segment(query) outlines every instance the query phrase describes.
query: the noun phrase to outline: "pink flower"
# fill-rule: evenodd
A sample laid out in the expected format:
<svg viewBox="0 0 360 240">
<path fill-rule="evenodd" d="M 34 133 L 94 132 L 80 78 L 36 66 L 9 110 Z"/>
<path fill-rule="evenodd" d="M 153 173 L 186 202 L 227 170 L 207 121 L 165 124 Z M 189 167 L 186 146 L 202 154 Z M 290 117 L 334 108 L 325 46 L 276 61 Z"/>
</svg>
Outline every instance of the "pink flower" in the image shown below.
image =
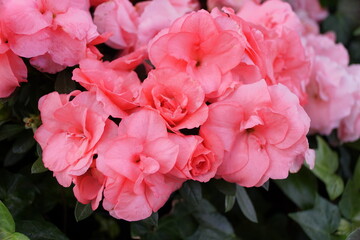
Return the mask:
<svg viewBox="0 0 360 240">
<path fill-rule="evenodd" d="M 250 1 L 245 4 L 238 15 L 248 21 L 264 27 L 268 30 L 266 31 L 262 30 L 264 40 L 261 43 L 261 50 L 264 57 L 262 58 L 266 67 L 266 72 L 261 75 L 266 80 L 269 85 L 280 83 L 288 87 L 292 92 L 298 96 L 302 105 L 306 103 L 307 97 L 305 87 L 309 81 L 310 60 L 308 55 L 303 46 L 299 35 L 303 29 L 299 19 L 288 4 L 279 0 L 271 0 L 260 5 Z M 254 11 L 258 14 L 253 14 Z"/>
<path fill-rule="evenodd" d="M 229 30 L 222 30 L 213 17 L 207 11 L 202 10 L 185 15 L 173 23 L 170 28 L 162 31 L 149 43 L 149 57 L 154 66 L 158 68 L 162 68 L 167 67 L 186 72 L 193 78 L 200 83 L 205 92 L 207 98 L 215 98 L 222 95 L 231 82 L 226 80 L 230 71 L 239 64 L 244 54 L 245 42 L 244 36 L 235 31 Z"/>
<path fill-rule="evenodd" d="M 37 57 L 31 62 L 41 70 L 53 73 L 68 66 L 72 66 L 78 64 L 80 60 L 86 56 L 87 44 L 99 36 L 90 14 L 86 8 L 89 2 L 82 0 L 76 1 L 64 0 L 66 1 L 24 0 L 12 0 L 4 3 L 4 24 L 6 36 L 8 39 L 11 50 L 18 55 L 23 57 L 30 58 Z"/>
<path fill-rule="evenodd" d="M 100 152 L 97 161 L 97 168 L 108 177 L 104 192 L 104 198 L 103 205 L 105 209 L 109 211 L 112 216 L 130 221 L 134 221 L 146 218 L 159 209 L 167 200 L 171 193 L 181 186 L 182 181 L 171 177 L 167 175 L 175 165 L 179 150 L 179 146 L 169 139 L 165 122 L 156 111 L 148 109 L 142 109 L 121 120 L 119 127 L 118 137 L 111 142 L 106 149 Z"/>
<path fill-rule="evenodd" d="M 309 148 L 306 136 L 309 129 L 310 119 L 300 105 L 297 97 L 282 85 L 267 86 L 264 80 L 255 83 L 241 86 L 232 93 L 228 98 L 210 105 L 208 120 L 200 127 L 200 136 L 204 138 L 204 142 L 216 155 L 224 154 L 223 161 L 218 170 L 217 176 L 246 187 L 260 186 L 270 178 L 275 179 L 287 178 L 289 170 L 294 171 L 299 170 L 299 164 L 303 162 L 305 157 L 309 156 Z M 313 158 L 306 159 L 313 164 Z"/>
<path fill-rule="evenodd" d="M 140 81 L 137 75 L 134 71 L 128 70 L 131 66 L 125 63 L 124 59 L 120 58 L 112 62 L 104 62 L 94 59 L 85 59 L 80 62 L 80 68 L 75 69 L 73 72 L 73 79 L 78 82 L 88 90 L 96 93 L 96 100 L 103 103 L 105 111 L 110 115 L 120 118 L 126 116 L 128 111 L 138 106 L 137 101 L 140 89 Z"/>
<path fill-rule="evenodd" d="M 171 129 L 178 130 L 184 128 L 192 129 L 199 126 L 204 123 L 208 115 L 208 108 L 204 102 L 205 94 L 199 83 L 190 78 L 186 73 L 176 72 L 170 69 L 163 69 L 159 68 L 151 71 L 145 80 L 142 85 L 142 93 L 140 99 L 140 105 L 145 106 L 149 106 L 157 110 L 166 121 L 168 125 Z"/>
<path fill-rule="evenodd" d="M 137 39 L 137 28 L 139 20 L 139 16 L 134 7 L 129 0 L 111 0 L 98 5 L 94 13 L 94 21 L 100 33 L 109 32 L 113 34 L 106 43 L 113 48 L 118 49 L 122 49 L 134 47 L 136 43 Z"/>
<path fill-rule="evenodd" d="M 337 44 L 331 39 L 326 36 L 318 35 L 308 35 L 306 38 L 306 46 L 314 52 L 310 81 L 306 88 L 308 95 L 308 102 L 304 107 L 311 119 L 311 131 L 327 135 L 334 129 L 339 127 L 341 120 L 349 115 L 354 102 L 354 98 L 353 94 L 356 89 L 356 85 L 352 75 L 348 73 L 347 66 L 349 59 L 347 51 L 341 44 Z"/>
<path fill-rule="evenodd" d="M 114 127 L 114 123 L 107 121 L 108 115 L 103 111 L 101 103 L 97 102 L 94 94 L 89 92 L 77 92 L 67 95 L 63 94 L 59 95 L 56 91 L 42 97 L 39 101 L 39 109 L 41 113 L 42 124 L 35 133 L 35 138 L 40 145 L 43 151 L 43 160 L 45 167 L 52 171 L 60 184 L 67 187 L 71 184 L 73 177 L 85 174 L 93 162 L 93 157 L 97 152 L 97 148 L 103 136 L 112 136 L 107 132 L 113 132 Z M 73 100 L 69 99 L 75 96 Z"/>
<path fill-rule="evenodd" d="M 83 204 L 87 204 L 91 203 L 92 208 L 93 210 L 97 209 L 99 203 L 102 199 L 102 195 L 106 180 L 106 178 L 101 172 L 96 169 L 94 162 L 92 167 L 90 167 L 86 173 L 80 176 L 74 176 L 74 183 L 75 185 L 73 189 L 76 199 Z"/>
<path fill-rule="evenodd" d="M 20 86 L 19 82 L 27 82 L 26 77 L 27 79 L 27 70 L 26 66 L 20 57 L 14 54 L 8 47 L 6 43 L 4 43 L 1 37 L 1 30 L 0 33 L 0 84 L 0 98 L 9 97 L 12 92 L 16 89 L 16 87 Z"/>
<path fill-rule="evenodd" d="M 113 33 L 107 44 L 112 47 L 118 49 L 126 49 L 126 52 L 130 52 L 136 49 L 146 46 L 150 39 L 154 37 L 160 30 L 169 26 L 174 20 L 188 12 L 197 9 L 199 5 L 197 0 L 157 0 L 140 2 L 134 6 L 127 0 L 110 0 L 98 6 L 95 11 L 94 21 L 98 27 L 100 32 L 109 32 Z"/>
<path fill-rule="evenodd" d="M 204 145 L 202 137 L 192 135 L 186 136 L 182 136 L 174 134 L 169 135 L 170 139 L 178 144 L 181 150 L 179 153 L 176 163 L 174 167 L 170 173 L 171 174 L 178 178 L 187 180 L 190 179 L 199 181 L 204 182 L 208 181 L 215 176 L 217 169 L 222 162 L 222 157 L 215 157 L 214 153 Z"/>
<path fill-rule="evenodd" d="M 358 64 L 353 64 L 348 67 L 348 72 L 353 76 L 356 86 L 354 93 L 355 102 L 351 109 L 351 110 L 350 114 L 341 120 L 340 125 L 338 131 L 338 135 L 339 139 L 343 142 L 348 142 L 355 141 L 360 138 L 360 65 Z"/>
<path fill-rule="evenodd" d="M 299 13 L 300 12 L 304 12 L 312 19 L 316 21 L 320 21 L 325 19 L 328 15 L 328 14 L 327 10 L 323 9 L 320 4 L 318 0 L 289 0 L 288 2 L 291 4 L 295 12 Z"/>
<path fill-rule="evenodd" d="M 223 7 L 228 7 L 232 8 L 236 13 L 246 2 L 250 1 L 258 3 L 260 3 L 260 1 L 258 0 L 208 0 L 207 2 L 207 6 L 209 10 L 211 10 L 216 7 L 221 9 Z"/>
</svg>

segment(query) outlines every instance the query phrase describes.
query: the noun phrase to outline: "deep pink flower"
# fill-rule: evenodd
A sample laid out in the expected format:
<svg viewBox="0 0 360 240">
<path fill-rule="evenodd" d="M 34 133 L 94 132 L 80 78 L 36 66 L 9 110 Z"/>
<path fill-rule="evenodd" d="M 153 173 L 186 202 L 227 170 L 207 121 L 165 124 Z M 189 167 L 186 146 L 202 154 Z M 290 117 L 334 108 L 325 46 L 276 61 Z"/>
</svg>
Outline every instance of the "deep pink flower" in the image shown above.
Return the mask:
<svg viewBox="0 0 360 240">
<path fill-rule="evenodd" d="M 127 69 L 131 67 L 120 58 L 112 62 L 104 62 L 94 59 L 83 59 L 80 63 L 80 68 L 75 69 L 73 72 L 73 79 L 78 82 L 88 90 L 96 93 L 96 100 L 103 103 L 105 111 L 110 115 L 120 118 L 126 116 L 128 111 L 138 106 L 137 100 L 140 90 L 140 80 L 135 72 Z"/>
<path fill-rule="evenodd" d="M 162 31 L 149 43 L 149 57 L 153 65 L 158 68 L 167 67 L 186 72 L 193 78 L 200 83 L 204 90 L 207 98 L 215 98 L 223 95 L 229 85 L 231 85 L 232 79 L 229 81 L 226 80 L 231 69 L 237 66 L 243 57 L 245 45 L 246 45 L 244 36 L 236 31 L 230 30 L 223 30 L 209 13 L 203 10 L 197 12 L 193 12 L 182 17 L 175 21 L 169 28 Z"/>
<path fill-rule="evenodd" d="M 174 134 L 169 135 L 170 139 L 178 144 L 181 150 L 179 153 L 176 163 L 170 174 L 175 176 L 178 178 L 187 180 L 190 179 L 199 181 L 204 182 L 208 181 L 215 176 L 217 169 L 222 162 L 222 157 L 216 156 L 210 149 L 205 146 L 201 137 L 192 135 L 186 136 L 182 136 Z"/>
<path fill-rule="evenodd" d="M 87 44 L 99 36 L 90 14 L 87 9 L 89 5 L 88 1 L 84 0 L 74 1 L 66 0 L 62 1 L 28 0 L 12 0 L 4 3 L 4 24 L 6 36 L 8 39 L 10 48 L 18 55 L 23 57 L 30 58 L 37 57 L 31 62 L 42 71 L 53 73 L 68 66 L 72 66 L 78 64 L 80 60 L 86 56 Z"/>
<path fill-rule="evenodd" d="M 87 172 L 93 161 L 93 157 L 97 152 L 97 147 L 102 140 L 103 136 L 111 136 L 115 125 L 111 121 L 107 120 L 108 116 L 104 111 L 101 103 L 96 101 L 95 94 L 88 92 L 77 92 L 67 95 L 63 94 L 59 95 L 56 91 L 42 97 L 39 101 L 39 109 L 41 113 L 42 124 L 35 133 L 35 138 L 40 145 L 43 151 L 42 157 L 45 167 L 52 171 L 60 184 L 67 187 L 70 186 L 74 176 L 80 176 Z M 73 100 L 69 99 L 74 96 Z"/>
<path fill-rule="evenodd" d="M 287 177 L 289 171 L 295 171 L 299 169 L 300 165 L 308 155 L 309 148 L 306 136 L 309 129 L 310 119 L 300 105 L 297 97 L 282 85 L 267 86 L 264 80 L 255 83 L 241 86 L 236 90 L 228 98 L 210 105 L 208 120 L 200 127 L 200 135 L 213 152 L 224 154 L 223 162 L 218 169 L 217 176 L 246 187 L 260 186 L 270 178 L 275 179 L 282 179 Z M 307 159 L 312 165 L 314 159 Z"/>
<path fill-rule="evenodd" d="M 163 69 L 156 69 L 149 72 L 148 78 L 143 81 L 140 101 L 140 105 L 145 106 L 149 106 L 157 110 L 166 121 L 168 125 L 171 129 L 178 130 L 184 128 L 192 129 L 193 128 L 198 127 L 207 120 L 208 112 L 208 108 L 204 101 L 205 99 L 205 94 L 199 83 L 190 78 L 188 74 L 181 72 L 176 72 L 170 69 Z"/>
<path fill-rule="evenodd" d="M 86 173 L 80 176 L 75 176 L 73 181 L 75 185 L 73 189 L 74 194 L 78 201 L 83 204 L 87 204 L 91 203 L 91 206 L 93 210 L 97 209 L 99 203 L 102 199 L 102 195 L 106 180 L 106 178 L 101 172 L 97 170 L 95 166 L 95 161 Z"/>
<path fill-rule="evenodd" d="M 105 209 L 109 211 L 112 216 L 130 221 L 134 221 L 146 218 L 159 209 L 167 200 L 171 193 L 181 186 L 182 181 L 171 177 L 167 175 L 175 165 L 179 150 L 179 146 L 169 139 L 165 122 L 157 112 L 149 109 L 142 109 L 121 120 L 119 127 L 118 137 L 110 142 L 107 148 L 100 152 L 97 161 L 97 168 L 108 177 L 104 192 L 104 198 L 103 205 Z"/>
</svg>

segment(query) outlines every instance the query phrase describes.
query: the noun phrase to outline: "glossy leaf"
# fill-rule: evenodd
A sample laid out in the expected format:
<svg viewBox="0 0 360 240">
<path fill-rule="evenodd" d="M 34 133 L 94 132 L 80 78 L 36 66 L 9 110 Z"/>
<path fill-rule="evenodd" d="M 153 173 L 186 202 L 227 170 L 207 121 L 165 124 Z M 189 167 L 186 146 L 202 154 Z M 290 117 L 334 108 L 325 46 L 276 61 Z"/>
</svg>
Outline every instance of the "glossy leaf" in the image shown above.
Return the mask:
<svg viewBox="0 0 360 240">
<path fill-rule="evenodd" d="M 329 202 L 325 199 L 319 196 L 317 196 L 315 203 L 314 208 L 304 211 L 289 214 L 290 217 L 299 224 L 308 236 L 313 240 L 333 240 L 335 236 L 331 235 L 337 230 L 340 222 L 340 213 L 338 207 Z"/>
<path fill-rule="evenodd" d="M 4 229 L 3 230 L 11 233 L 15 232 L 15 223 L 11 214 L 8 209 L 1 200 L 0 203 L 0 229 Z"/>
<path fill-rule="evenodd" d="M 351 233 L 346 239 L 347 240 L 359 240 L 360 238 L 360 228 L 358 228 L 358 229 Z"/>
<path fill-rule="evenodd" d="M 32 240 L 55 240 L 53 239 L 60 240 L 69 240 L 57 227 L 49 222 L 34 220 L 27 220 L 23 221 L 18 221 L 17 224 L 17 231 L 22 233 L 29 237 Z"/>
<path fill-rule="evenodd" d="M 245 189 L 242 187 L 238 185 L 236 187 L 236 199 L 239 206 L 244 215 L 251 221 L 254 222 L 258 222 L 256 212 L 251 200 L 248 195 Z"/>
<path fill-rule="evenodd" d="M 235 203 L 236 199 L 236 197 L 232 195 L 226 195 L 225 198 L 225 212 L 226 212 L 230 211 L 233 207 Z"/>
<path fill-rule="evenodd" d="M 197 206 L 201 200 L 202 198 L 201 184 L 199 182 L 195 181 L 188 181 L 184 183 L 180 190 L 180 193 L 183 198 L 187 201 L 194 206 Z"/>
<path fill-rule="evenodd" d="M 306 168 L 302 168 L 299 172 L 294 174 L 290 174 L 287 179 L 274 181 L 287 197 L 291 199 L 296 205 L 302 209 L 305 209 L 313 207 L 317 190 L 316 179 L 310 171 Z"/>
<path fill-rule="evenodd" d="M 338 176 L 335 173 L 339 165 L 338 157 L 336 153 L 332 151 L 323 139 L 317 136 L 318 148 L 316 151 L 316 160 L 314 169 L 312 170 L 315 175 L 321 180 L 325 183 L 327 192 L 331 200 L 335 199 L 341 195 L 344 189 L 344 184 L 342 179 Z"/>
<path fill-rule="evenodd" d="M 41 157 L 39 157 L 33 164 L 31 168 L 31 172 L 32 174 L 41 173 L 48 171 L 48 170 L 44 165 Z"/>
<path fill-rule="evenodd" d="M 93 212 L 92 207 L 91 209 L 91 204 L 83 204 L 79 202 L 77 202 L 75 208 L 75 213 L 74 211 L 76 221 L 78 222 L 85 219 L 90 216 Z"/>
</svg>

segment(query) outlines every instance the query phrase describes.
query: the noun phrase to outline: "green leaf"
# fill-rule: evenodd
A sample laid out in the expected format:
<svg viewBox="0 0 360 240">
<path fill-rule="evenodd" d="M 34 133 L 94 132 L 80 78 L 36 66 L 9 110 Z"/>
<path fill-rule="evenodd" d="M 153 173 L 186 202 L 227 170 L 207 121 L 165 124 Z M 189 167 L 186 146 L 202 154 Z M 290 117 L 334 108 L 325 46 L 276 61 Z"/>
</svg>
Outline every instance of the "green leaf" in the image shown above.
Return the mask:
<svg viewBox="0 0 360 240">
<path fill-rule="evenodd" d="M 0 228 L 7 232 L 13 233 L 14 231 L 15 233 L 15 223 L 11 214 L 7 208 L 1 200 L 0 202 Z"/>
<path fill-rule="evenodd" d="M 17 231 L 24 234 L 30 238 L 32 240 L 55 240 L 53 239 L 60 240 L 69 240 L 56 226 L 49 222 L 44 221 L 30 220 L 27 220 L 23 221 L 17 221 L 17 225 L 16 227 Z"/>
<path fill-rule="evenodd" d="M 298 173 L 294 174 L 290 174 L 287 179 L 281 180 L 276 180 L 274 181 L 287 197 L 293 201 L 296 205 L 302 209 L 312 208 L 314 204 L 317 191 L 316 179 L 312 173 L 308 169 L 303 167 Z"/>
<path fill-rule="evenodd" d="M 139 221 L 133 222 L 131 226 L 133 236 L 141 236 L 145 235 L 149 232 L 155 231 L 158 226 L 158 212 L 154 213 L 149 217 L 143 220 Z"/>
<path fill-rule="evenodd" d="M 223 233 L 219 233 L 219 232 L 212 229 L 201 227 L 193 234 L 193 235 L 185 239 L 188 240 L 220 240 L 218 239 L 225 240 L 231 240 L 236 239 L 236 237 L 232 235 L 224 235 Z"/>
<path fill-rule="evenodd" d="M 226 236 L 230 236 L 234 235 L 234 231 L 231 224 L 230 223 L 227 219 L 227 218 L 222 215 L 218 212 L 214 206 L 212 206 L 210 202 L 204 199 L 203 198 L 198 206 L 198 208 L 194 209 L 193 215 L 201 227 L 209 229 L 211 229 L 220 233 L 221 235 Z M 223 238 L 219 238 L 221 239 L 225 239 L 225 237 Z"/>
<path fill-rule="evenodd" d="M 331 204 L 331 203 L 319 196 L 317 196 L 315 203 L 314 208 L 309 210 L 289 214 L 290 217 L 299 224 L 308 236 L 313 240 L 333 240 L 335 236 L 331 235 L 337 230 L 340 222 L 340 214 L 339 210 L 336 205 Z"/>
<path fill-rule="evenodd" d="M 344 16 L 347 16 L 351 22 L 351 26 L 356 26 L 360 25 L 360 1 L 356 0 L 342 0 L 338 2 L 338 14 L 340 14 Z"/>
<path fill-rule="evenodd" d="M 233 207 L 235 203 L 236 199 L 236 197 L 232 195 L 226 195 L 225 198 L 225 212 L 226 212 L 230 211 Z"/>
<path fill-rule="evenodd" d="M 236 185 L 235 183 L 231 183 L 226 181 L 222 179 L 212 179 L 212 181 L 217 189 L 221 192 L 226 195 L 235 195 L 236 191 Z"/>
<path fill-rule="evenodd" d="M 34 139 L 33 134 L 31 130 L 26 130 L 22 135 L 17 138 L 13 145 L 12 150 L 14 153 L 19 154 L 25 153 L 29 151 L 35 144 L 36 143 Z"/>
<path fill-rule="evenodd" d="M 347 240 L 359 240 L 360 238 L 360 228 L 358 228 L 358 229 L 351 233 L 346 239 Z"/>
<path fill-rule="evenodd" d="M 237 202 L 241 210 L 246 217 L 251 221 L 257 223 L 257 217 L 256 212 L 250 198 L 249 197 L 245 189 L 242 187 L 238 185 L 236 185 L 236 196 Z"/>
<path fill-rule="evenodd" d="M 197 206 L 201 200 L 202 198 L 202 194 L 201 185 L 199 182 L 195 181 L 186 181 L 181 188 L 180 191 L 181 196 L 188 202 L 192 205 L 195 206 Z"/>
<path fill-rule="evenodd" d="M 23 125 L 13 124 L 5 124 L 7 125 L 2 125 L 0 129 L 0 141 L 10 138 L 16 135 L 26 129 L 24 127 Z"/>
<path fill-rule="evenodd" d="M 90 216 L 93 212 L 92 207 L 91 209 L 91 204 L 83 204 L 79 202 L 77 202 L 75 208 L 75 213 L 74 211 L 76 221 L 78 222 L 85 219 Z"/>
<path fill-rule="evenodd" d="M 65 70 L 58 73 L 56 78 L 55 85 L 55 89 L 58 93 L 62 93 L 67 94 L 75 90 L 76 88 L 76 82 L 71 79 L 72 77 L 72 71 L 69 69 L 65 69 Z"/>
<path fill-rule="evenodd" d="M 341 212 L 343 216 L 354 221 L 360 221 L 360 201 L 359 203 L 360 195 L 360 158 L 359 158 L 356 165 L 352 179 L 349 180 L 346 185 L 343 194 L 339 203 L 339 207 Z"/>
<path fill-rule="evenodd" d="M 12 234 L 10 234 L 12 235 L 7 238 L 3 240 L 30 240 L 28 237 L 21 233 L 16 232 Z"/>
<path fill-rule="evenodd" d="M 23 176 L 24 175 L 10 173 L 4 170 L 0 170 L 0 197 L 6 205 L 13 215 L 14 217 L 31 204 L 33 203 L 37 189 L 31 182 L 28 178 Z"/>
<path fill-rule="evenodd" d="M 341 13 L 339 13 L 335 15 L 330 15 L 323 21 L 322 26 L 322 32 L 325 32 L 332 31 L 336 33 L 337 41 L 342 43 L 346 46 L 352 36 L 353 26 L 352 20 L 348 16 Z"/>
<path fill-rule="evenodd" d="M 31 168 L 31 172 L 32 174 L 41 173 L 48 171 L 48 170 L 44 165 L 41 157 L 39 157 L 33 164 Z"/>
<path fill-rule="evenodd" d="M 313 170 L 312 170 L 315 175 L 321 180 L 325 183 L 327 192 L 331 200 L 335 199 L 341 195 L 344 189 L 344 184 L 342 178 L 336 175 L 335 172 L 339 165 L 338 157 L 336 153 L 330 149 L 326 143 L 321 137 L 317 136 L 318 148 L 316 151 L 316 157 L 315 166 Z"/>
</svg>

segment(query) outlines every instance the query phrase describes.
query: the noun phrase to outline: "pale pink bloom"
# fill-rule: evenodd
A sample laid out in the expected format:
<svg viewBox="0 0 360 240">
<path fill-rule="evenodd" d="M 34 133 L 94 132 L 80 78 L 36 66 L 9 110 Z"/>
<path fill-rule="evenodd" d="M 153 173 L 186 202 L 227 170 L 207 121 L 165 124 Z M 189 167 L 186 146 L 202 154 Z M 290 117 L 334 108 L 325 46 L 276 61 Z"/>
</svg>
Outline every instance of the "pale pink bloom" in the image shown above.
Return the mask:
<svg viewBox="0 0 360 240">
<path fill-rule="evenodd" d="M 101 4 L 95 9 L 94 16 L 94 22 L 98 28 L 99 33 L 109 32 L 113 34 L 106 43 L 113 48 L 118 49 L 123 49 L 132 48 L 135 46 L 137 39 L 137 30 L 139 22 L 139 16 L 135 8 L 129 0 L 111 0 L 105 2 Z"/>
<path fill-rule="evenodd" d="M 60 184 L 67 187 L 70 186 L 74 176 L 81 176 L 88 170 L 93 161 L 93 157 L 97 152 L 97 145 L 101 142 L 102 135 L 107 136 L 109 131 L 114 128 L 111 121 L 106 121 L 108 116 L 102 108 L 102 104 L 96 101 L 95 94 L 88 92 L 74 92 L 68 95 L 63 94 L 59 95 L 56 91 L 42 97 L 39 101 L 39 109 L 41 113 L 42 124 L 35 133 L 35 138 L 40 145 L 43 151 L 42 157 L 45 167 L 52 171 Z M 75 96 L 73 100 L 69 99 Z"/>
<path fill-rule="evenodd" d="M 90 42 L 99 36 L 90 14 L 86 7 L 88 7 L 88 1 L 73 1 L 68 0 L 62 1 L 28 0 L 11 0 L 4 3 L 4 24 L 6 36 L 8 39 L 10 48 L 18 55 L 27 58 L 38 57 L 32 63 L 41 70 L 53 73 L 59 69 L 78 64 L 80 60 L 86 56 L 87 46 Z"/>
<path fill-rule="evenodd" d="M 96 169 L 95 164 L 95 159 L 92 165 L 86 173 L 80 176 L 75 176 L 73 181 L 75 185 L 73 189 L 74 194 L 76 198 L 79 202 L 83 204 L 87 204 L 91 203 L 91 206 L 93 210 L 97 209 L 99 203 L 102 199 L 102 195 L 106 180 L 106 178 L 101 172 Z"/>
<path fill-rule="evenodd" d="M 207 6 L 209 10 L 211 10 L 216 7 L 221 9 L 223 7 L 228 7 L 232 8 L 236 12 L 241 9 L 241 8 L 246 2 L 250 1 L 258 3 L 260 3 L 260 0 L 208 0 L 207 2 Z"/>
<path fill-rule="evenodd" d="M 328 15 L 328 11 L 326 9 L 322 8 L 319 2 L 319 0 L 287 0 L 291 5 L 296 13 L 301 12 L 307 13 L 305 14 L 311 19 L 312 19 L 316 21 L 320 21 L 325 19 Z"/>
<path fill-rule="evenodd" d="M 216 156 L 210 149 L 205 146 L 201 137 L 192 135 L 186 136 L 171 134 L 169 136 L 172 141 L 178 144 L 181 150 L 179 153 L 176 163 L 170 174 L 178 178 L 187 180 L 190 179 L 202 182 L 206 182 L 215 176 L 217 169 L 222 162 L 222 157 Z"/>
<path fill-rule="evenodd" d="M 162 31 L 149 43 L 149 57 L 153 65 L 158 68 L 167 67 L 186 72 L 194 79 L 200 83 L 205 92 L 207 98 L 215 98 L 221 96 L 231 82 L 224 79 L 229 72 L 240 63 L 243 56 L 246 42 L 244 36 L 235 31 L 229 30 L 223 30 L 213 17 L 207 11 L 201 10 L 197 12 L 193 12 L 182 17 L 175 21 L 169 28 Z"/>
<path fill-rule="evenodd" d="M 354 94 L 355 100 L 355 102 L 351 110 L 350 114 L 346 117 L 342 119 L 338 130 L 338 135 L 339 139 L 343 142 L 348 142 L 355 141 L 360 138 L 360 65 L 358 64 L 353 64 L 348 67 L 348 72 L 353 76 L 356 86 Z"/>
<path fill-rule="evenodd" d="M 221 27 L 227 29 L 241 29 L 246 39 L 247 44 L 245 48 L 245 53 L 240 64 L 231 71 L 234 79 L 243 83 L 252 83 L 264 78 L 269 85 L 281 83 L 286 86 L 299 97 L 301 104 L 306 103 L 306 91 L 305 87 L 309 80 L 310 59 L 304 48 L 300 39 L 300 35 L 295 31 L 298 26 L 301 26 L 299 21 L 292 11 L 288 4 L 273 0 L 260 5 L 252 2 L 245 4 L 244 8 L 251 12 L 257 10 L 255 16 L 251 15 L 246 12 L 245 16 L 258 25 L 252 24 L 235 15 L 231 9 L 223 9 L 224 13 L 214 9 L 211 14 L 216 18 Z"/>
<path fill-rule="evenodd" d="M 300 33 L 302 28 L 300 20 L 292 10 L 291 6 L 287 3 L 280 0 L 270 0 L 260 4 L 253 1 L 249 1 L 245 2 L 245 3 L 237 14 L 239 16 L 247 21 L 257 24 L 276 31 L 281 31 L 282 28 L 288 28 Z"/>
<path fill-rule="evenodd" d="M 124 59 L 120 58 L 112 62 L 104 62 L 94 59 L 83 59 L 80 63 L 80 67 L 73 71 L 73 79 L 78 82 L 88 90 L 96 93 L 96 100 L 103 103 L 105 111 L 111 116 L 119 118 L 126 116 L 128 111 L 133 109 L 138 106 L 137 101 L 140 90 L 140 81 L 137 75 L 134 71 L 128 70 L 129 66 Z"/>
<path fill-rule="evenodd" d="M 200 129 L 200 136 L 204 138 L 204 142 L 215 154 L 224 153 L 223 162 L 218 169 L 217 176 L 246 187 L 260 186 L 270 178 L 275 179 L 283 179 L 288 176 L 288 172 L 298 170 L 300 164 L 308 157 L 307 162 L 313 163 L 306 136 L 309 130 L 310 120 L 304 110 L 300 105 L 297 97 L 281 84 L 270 86 L 263 80 L 252 84 L 242 85 L 227 98 L 209 106 L 209 118 Z"/>
<path fill-rule="evenodd" d="M 153 0 L 151 1 L 146 1 L 146 5 L 143 9 L 140 15 L 138 29 L 138 38 L 137 47 L 146 46 L 149 41 L 159 32 L 163 29 L 169 27 L 172 22 L 176 19 L 191 11 L 199 9 L 199 4 L 197 0 Z"/>
<path fill-rule="evenodd" d="M 304 107 L 311 119 L 311 131 L 314 133 L 320 133 L 326 135 L 330 134 L 333 129 L 338 128 L 341 120 L 350 114 L 351 109 L 354 103 L 354 91 L 356 91 L 356 84 L 352 75 L 348 73 L 347 68 L 349 57 L 345 48 L 340 44 L 335 44 L 334 40 L 322 35 L 308 35 L 305 40 L 306 46 L 314 52 L 310 78 L 310 82 L 306 87 L 308 95 L 308 102 Z"/>
<path fill-rule="evenodd" d="M 198 9 L 199 5 L 198 0 L 157 0 L 140 2 L 134 6 L 132 4 L 129 0 L 112 0 L 103 3 L 96 8 L 94 15 L 94 21 L 98 27 L 100 32 L 110 32 L 114 34 L 109 38 L 108 45 L 116 49 L 124 49 L 128 52 L 146 46 L 150 39 L 154 37 L 160 30 L 169 26 L 174 20 L 188 12 Z"/>
<path fill-rule="evenodd" d="M 165 122 L 157 112 L 149 109 L 145 108 L 131 114 L 130 116 L 123 118 L 119 125 L 118 137 L 112 141 L 104 151 L 101 151 L 97 160 L 97 168 L 108 177 L 104 192 L 103 206 L 112 216 L 130 221 L 140 220 L 150 216 L 152 212 L 156 212 L 167 200 L 171 193 L 181 186 L 182 181 L 178 179 L 174 179 L 167 175 L 175 165 L 179 150 L 179 146 L 169 139 Z"/>
<path fill-rule="evenodd" d="M 27 82 L 26 77 L 27 79 L 27 70 L 26 66 L 21 58 L 16 55 L 11 51 L 6 43 L 2 39 L 1 32 L 0 28 L 0 98 L 4 98 L 9 96 L 16 88 L 16 87 L 20 86 L 20 82 Z"/>
<path fill-rule="evenodd" d="M 205 94 L 199 83 L 190 78 L 188 74 L 181 72 L 176 72 L 168 68 L 164 69 L 159 68 L 149 72 L 148 78 L 143 81 L 140 99 L 140 106 L 148 106 L 156 109 L 165 120 L 170 128 L 174 130 L 178 130 L 184 128 L 190 129 L 198 127 L 206 121 L 208 114 L 208 108 L 204 101 L 205 99 Z"/>
</svg>

